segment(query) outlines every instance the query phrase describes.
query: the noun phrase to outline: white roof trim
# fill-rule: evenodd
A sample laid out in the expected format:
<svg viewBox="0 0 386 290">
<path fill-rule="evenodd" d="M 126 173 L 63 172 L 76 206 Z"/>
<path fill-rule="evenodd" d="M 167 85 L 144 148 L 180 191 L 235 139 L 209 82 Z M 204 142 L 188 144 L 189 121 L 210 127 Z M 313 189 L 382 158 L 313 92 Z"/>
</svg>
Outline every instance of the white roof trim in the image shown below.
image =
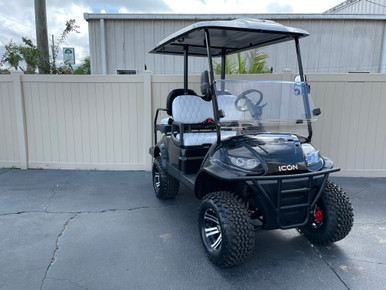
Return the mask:
<svg viewBox="0 0 386 290">
<path fill-rule="evenodd" d="M 230 20 L 238 18 L 255 18 L 271 20 L 270 19 L 276 20 L 285 19 L 310 20 L 343 20 L 341 19 L 350 20 L 386 20 L 386 15 L 378 14 L 379 15 L 369 14 L 292 14 L 285 13 L 275 14 L 170 14 L 158 13 L 148 14 L 136 13 L 132 14 L 120 13 L 84 13 L 84 20 L 98 20 L 102 19 L 119 20 L 199 20 Z"/>
</svg>

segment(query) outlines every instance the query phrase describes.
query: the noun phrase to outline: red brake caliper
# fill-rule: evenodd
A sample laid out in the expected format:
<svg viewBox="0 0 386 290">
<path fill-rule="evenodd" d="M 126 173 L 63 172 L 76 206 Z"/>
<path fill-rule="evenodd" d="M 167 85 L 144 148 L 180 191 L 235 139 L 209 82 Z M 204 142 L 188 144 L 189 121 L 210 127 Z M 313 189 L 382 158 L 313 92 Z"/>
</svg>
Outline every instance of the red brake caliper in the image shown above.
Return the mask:
<svg viewBox="0 0 386 290">
<path fill-rule="evenodd" d="M 316 220 L 318 223 L 322 223 L 324 219 L 324 217 L 322 209 L 318 206 L 315 211 L 315 212 L 314 216 Z"/>
</svg>

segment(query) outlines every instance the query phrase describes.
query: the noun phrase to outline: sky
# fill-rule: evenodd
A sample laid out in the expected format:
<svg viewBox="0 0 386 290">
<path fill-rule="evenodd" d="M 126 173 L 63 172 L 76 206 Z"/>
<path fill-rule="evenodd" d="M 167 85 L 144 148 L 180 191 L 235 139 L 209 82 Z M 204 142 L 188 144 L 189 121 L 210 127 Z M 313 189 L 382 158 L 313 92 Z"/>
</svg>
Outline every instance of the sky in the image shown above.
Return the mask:
<svg viewBox="0 0 386 290">
<path fill-rule="evenodd" d="M 74 47 L 77 65 L 89 54 L 89 47 L 88 26 L 83 15 L 85 12 L 90 13 L 174 13 L 178 14 L 187 13 L 192 14 L 245 13 L 251 14 L 256 13 L 321 13 L 344 1 L 342 0 L 230 0 L 108 0 L 110 1 L 102 0 L 46 0 L 49 40 L 51 40 L 53 34 L 56 40 L 64 30 L 66 21 L 72 19 L 76 19 L 76 24 L 80 26 L 77 33 L 72 33 L 68 38 L 64 44 L 65 47 Z M 4 51 L 4 45 L 10 42 L 11 39 L 18 44 L 21 44 L 21 37 L 26 36 L 36 43 L 36 39 L 34 13 L 34 1 L 30 0 L 0 0 L 0 17 L 2 20 L 2 24 L 0 28 L 0 59 Z M 60 53 L 59 57 L 61 60 L 62 56 Z"/>
</svg>

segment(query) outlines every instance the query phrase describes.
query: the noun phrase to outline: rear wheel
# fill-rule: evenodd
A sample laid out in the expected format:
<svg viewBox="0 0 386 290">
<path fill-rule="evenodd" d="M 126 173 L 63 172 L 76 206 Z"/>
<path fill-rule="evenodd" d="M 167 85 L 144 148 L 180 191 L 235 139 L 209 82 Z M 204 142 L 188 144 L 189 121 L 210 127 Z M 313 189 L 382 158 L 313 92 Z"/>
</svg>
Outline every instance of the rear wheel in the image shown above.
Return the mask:
<svg viewBox="0 0 386 290">
<path fill-rule="evenodd" d="M 162 166 L 162 161 L 161 157 L 156 157 L 153 164 L 152 172 L 153 186 L 156 196 L 161 199 L 169 199 L 173 198 L 177 195 L 179 188 L 179 182 L 167 173 Z"/>
<path fill-rule="evenodd" d="M 250 219 L 246 204 L 239 196 L 231 192 L 221 191 L 208 194 L 201 203 L 198 214 L 198 223 L 201 236 L 204 247 L 208 255 L 210 260 L 220 267 L 229 267 L 243 262 L 253 250 L 255 239 L 254 229 Z"/>
<path fill-rule="evenodd" d="M 308 240 L 316 244 L 329 244 L 340 240 L 347 236 L 353 225 L 353 209 L 350 201 L 345 192 L 335 184 L 329 181 L 328 180 L 323 193 L 316 205 L 309 224 L 300 228 L 300 230 Z"/>
</svg>

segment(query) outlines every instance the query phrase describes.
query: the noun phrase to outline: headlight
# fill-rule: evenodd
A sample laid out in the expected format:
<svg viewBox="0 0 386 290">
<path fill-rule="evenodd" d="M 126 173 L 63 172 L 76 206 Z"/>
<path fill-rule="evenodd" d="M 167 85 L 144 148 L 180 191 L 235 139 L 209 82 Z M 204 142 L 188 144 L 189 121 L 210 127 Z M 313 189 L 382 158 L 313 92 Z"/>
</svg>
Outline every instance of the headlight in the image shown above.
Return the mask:
<svg viewBox="0 0 386 290">
<path fill-rule="evenodd" d="M 307 166 L 311 166 L 314 165 L 318 163 L 320 159 L 319 155 L 319 151 L 314 148 L 311 144 L 302 144 L 303 155 L 304 155 Z"/>
<path fill-rule="evenodd" d="M 255 168 L 260 165 L 260 161 L 256 159 L 248 158 L 237 157 L 233 156 L 229 156 L 229 158 L 232 164 L 240 168 L 247 170 L 251 170 Z"/>
</svg>

